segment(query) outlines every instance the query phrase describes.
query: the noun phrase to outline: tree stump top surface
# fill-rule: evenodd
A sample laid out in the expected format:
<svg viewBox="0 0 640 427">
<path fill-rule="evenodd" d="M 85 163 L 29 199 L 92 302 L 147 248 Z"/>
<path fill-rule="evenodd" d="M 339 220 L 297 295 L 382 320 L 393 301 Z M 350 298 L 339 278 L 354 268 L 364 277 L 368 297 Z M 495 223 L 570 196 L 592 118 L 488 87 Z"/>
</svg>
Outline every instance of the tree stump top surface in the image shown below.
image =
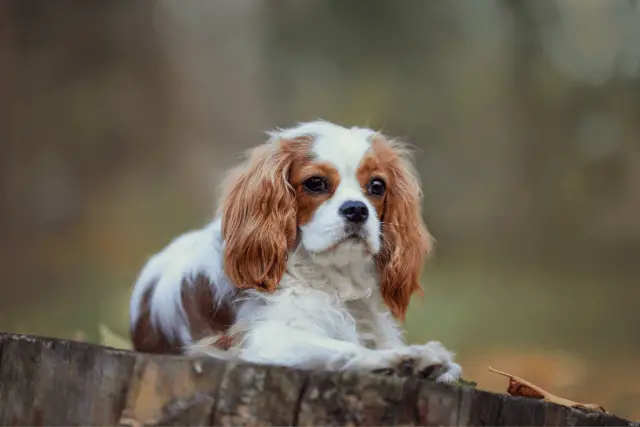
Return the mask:
<svg viewBox="0 0 640 427">
<path fill-rule="evenodd" d="M 207 358 L 155 355 L 113 349 L 97 345 L 64 340 L 0 333 L 0 425 L 176 425 L 273 426 L 384 425 L 529 426 L 640 426 L 610 414 L 573 409 L 533 399 L 513 397 L 464 387 L 444 385 L 414 378 L 405 379 L 349 373 L 308 372 L 286 368 L 227 362 Z"/>
</svg>

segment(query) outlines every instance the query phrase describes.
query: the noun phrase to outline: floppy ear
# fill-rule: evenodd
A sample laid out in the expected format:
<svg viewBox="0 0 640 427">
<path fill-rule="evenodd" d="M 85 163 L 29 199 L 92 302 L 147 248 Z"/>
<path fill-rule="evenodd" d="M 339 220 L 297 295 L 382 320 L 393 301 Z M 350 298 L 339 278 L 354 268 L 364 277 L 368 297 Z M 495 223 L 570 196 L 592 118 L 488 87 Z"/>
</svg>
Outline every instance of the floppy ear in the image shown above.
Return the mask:
<svg viewBox="0 0 640 427">
<path fill-rule="evenodd" d="M 393 153 L 389 163 L 391 172 L 382 220 L 382 243 L 380 252 L 376 256 L 376 262 L 380 275 L 380 287 L 382 296 L 394 316 L 400 320 L 404 320 L 411 296 L 416 291 L 421 292 L 420 279 L 425 258 L 432 248 L 432 240 L 421 215 L 421 189 L 417 174 L 413 169 L 408 149 L 398 141 L 388 141 Z"/>
<path fill-rule="evenodd" d="M 294 151 L 288 150 L 290 142 L 277 140 L 252 149 L 247 162 L 228 176 L 222 211 L 222 231 L 225 242 L 224 259 L 224 271 L 234 285 L 240 288 L 253 288 L 269 291 L 275 290 L 285 271 L 288 252 L 295 242 L 297 227 L 296 221 L 297 209 L 294 190 L 288 182 L 289 171 L 294 158 Z"/>
</svg>

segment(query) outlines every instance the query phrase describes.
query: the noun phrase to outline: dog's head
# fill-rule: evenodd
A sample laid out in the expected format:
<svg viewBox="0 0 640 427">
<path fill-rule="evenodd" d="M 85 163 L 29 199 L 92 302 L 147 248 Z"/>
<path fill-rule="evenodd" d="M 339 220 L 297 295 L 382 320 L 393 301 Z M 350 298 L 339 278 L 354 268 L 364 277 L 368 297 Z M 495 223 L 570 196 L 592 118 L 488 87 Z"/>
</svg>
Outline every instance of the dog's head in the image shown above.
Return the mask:
<svg viewBox="0 0 640 427">
<path fill-rule="evenodd" d="M 396 317 L 403 318 L 412 293 L 420 289 L 419 281 L 425 256 L 431 247 L 431 239 L 421 215 L 420 184 L 410 162 L 409 151 L 405 145 L 370 129 L 343 127 L 323 121 L 302 124 L 293 128 L 272 132 L 268 141 L 249 152 L 247 161 L 228 175 L 221 205 L 225 244 L 225 272 L 237 287 L 274 291 L 285 272 L 288 253 L 300 244 L 307 252 L 319 254 L 333 251 L 345 244 L 360 246 L 363 251 L 374 259 L 379 271 L 381 295 Z"/>
</svg>

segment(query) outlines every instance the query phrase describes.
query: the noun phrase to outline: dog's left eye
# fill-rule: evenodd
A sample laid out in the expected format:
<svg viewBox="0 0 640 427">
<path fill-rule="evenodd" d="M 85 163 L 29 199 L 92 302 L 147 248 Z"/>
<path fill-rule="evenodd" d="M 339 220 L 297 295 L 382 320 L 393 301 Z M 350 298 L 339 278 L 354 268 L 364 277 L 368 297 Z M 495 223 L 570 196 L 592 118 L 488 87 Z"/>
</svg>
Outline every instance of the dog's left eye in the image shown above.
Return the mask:
<svg viewBox="0 0 640 427">
<path fill-rule="evenodd" d="M 386 188 L 386 184 L 385 183 L 382 179 L 378 178 L 373 178 L 370 182 L 368 186 L 368 189 L 369 193 L 375 196 L 382 196 L 384 193 Z"/>
<path fill-rule="evenodd" d="M 324 193 L 328 191 L 328 184 L 327 180 L 323 177 L 315 176 L 316 177 L 311 177 L 307 179 L 303 182 L 303 186 L 306 191 L 312 193 Z"/>
</svg>

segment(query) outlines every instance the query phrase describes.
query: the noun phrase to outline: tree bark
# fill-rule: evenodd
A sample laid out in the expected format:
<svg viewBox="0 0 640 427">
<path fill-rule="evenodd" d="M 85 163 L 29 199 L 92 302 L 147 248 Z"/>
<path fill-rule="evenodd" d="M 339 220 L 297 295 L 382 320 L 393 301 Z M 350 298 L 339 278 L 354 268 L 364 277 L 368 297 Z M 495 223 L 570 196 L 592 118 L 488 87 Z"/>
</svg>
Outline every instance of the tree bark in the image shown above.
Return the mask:
<svg viewBox="0 0 640 427">
<path fill-rule="evenodd" d="M 463 387 L 443 385 L 414 378 L 402 379 L 367 374 L 312 372 L 199 358 L 145 354 L 70 341 L 0 333 L 0 425 L 129 425 L 135 427 L 143 425 L 221 425 L 225 426 L 290 425 L 320 426 L 337 425 L 492 425 L 526 426 L 539 425 L 612 425 L 640 427 L 635 423 L 607 414 L 581 411 L 526 398 L 516 398 Z"/>
</svg>

